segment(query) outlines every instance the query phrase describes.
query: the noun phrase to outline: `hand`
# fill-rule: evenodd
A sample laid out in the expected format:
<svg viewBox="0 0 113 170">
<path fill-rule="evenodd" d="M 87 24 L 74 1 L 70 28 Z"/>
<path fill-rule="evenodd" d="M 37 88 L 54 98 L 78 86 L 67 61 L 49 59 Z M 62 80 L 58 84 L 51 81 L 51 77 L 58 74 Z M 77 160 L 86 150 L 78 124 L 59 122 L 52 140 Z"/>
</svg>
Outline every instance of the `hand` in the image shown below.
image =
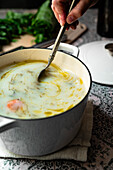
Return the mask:
<svg viewBox="0 0 113 170">
<path fill-rule="evenodd" d="M 60 24 L 61 25 L 63 26 L 65 23 L 66 22 L 71 25 L 69 26 L 73 29 L 75 29 L 78 24 L 78 23 L 77 19 L 81 17 L 87 10 L 89 8 L 95 4 L 98 0 L 79 0 L 79 1 L 76 0 L 75 2 L 77 1 L 77 3 L 76 5 L 69 14 L 70 15 L 66 16 L 66 13 L 69 9 L 69 5 L 70 7 L 71 1 L 69 0 L 52 0 L 52 4 L 51 6 L 53 11 L 55 15 L 55 16 Z"/>
</svg>

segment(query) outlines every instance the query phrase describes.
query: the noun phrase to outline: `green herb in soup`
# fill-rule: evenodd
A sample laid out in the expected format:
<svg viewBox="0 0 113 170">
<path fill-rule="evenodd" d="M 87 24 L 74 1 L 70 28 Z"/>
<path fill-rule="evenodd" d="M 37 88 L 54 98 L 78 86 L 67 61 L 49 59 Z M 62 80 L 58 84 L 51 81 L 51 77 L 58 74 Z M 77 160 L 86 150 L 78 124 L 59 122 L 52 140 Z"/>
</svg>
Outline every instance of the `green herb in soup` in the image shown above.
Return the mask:
<svg viewBox="0 0 113 170">
<path fill-rule="evenodd" d="M 85 95 L 86 93 L 83 81 L 73 73 L 67 70 L 62 70 L 58 67 L 57 66 L 52 64 L 46 73 L 47 75 L 43 81 L 41 83 L 37 82 L 37 77 L 40 71 L 48 64 L 42 61 L 26 61 L 20 63 L 7 66 L 4 67 L 0 69 L 0 115 L 1 115 L 14 118 L 25 119 L 29 119 L 42 118 L 56 115 L 66 111 L 70 109 L 80 102 Z"/>
</svg>

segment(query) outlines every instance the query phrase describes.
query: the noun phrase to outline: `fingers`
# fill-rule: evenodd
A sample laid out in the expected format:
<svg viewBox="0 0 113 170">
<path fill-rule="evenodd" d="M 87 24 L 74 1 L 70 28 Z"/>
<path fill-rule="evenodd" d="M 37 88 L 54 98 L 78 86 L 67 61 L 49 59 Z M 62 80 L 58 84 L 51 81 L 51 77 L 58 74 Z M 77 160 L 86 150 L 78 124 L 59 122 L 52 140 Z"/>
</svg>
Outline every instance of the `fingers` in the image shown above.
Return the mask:
<svg viewBox="0 0 113 170">
<path fill-rule="evenodd" d="M 87 0 L 80 0 L 78 3 L 69 14 L 70 15 L 68 15 L 66 20 L 68 24 L 72 24 L 74 22 L 83 15 L 90 6 L 91 5 L 91 1 Z"/>
<path fill-rule="evenodd" d="M 60 24 L 60 20 L 59 15 L 56 11 L 54 7 L 55 6 L 51 6 L 52 9 L 56 18 Z"/>
<path fill-rule="evenodd" d="M 58 22 L 62 25 L 64 25 L 66 21 L 66 15 L 67 7 L 69 4 L 68 5 L 67 0 L 52 0 L 52 6 L 51 6 L 56 18 L 57 18 Z"/>
<path fill-rule="evenodd" d="M 73 30 L 76 29 L 76 28 L 79 23 L 79 21 L 77 20 L 72 24 L 70 26 Z"/>
<path fill-rule="evenodd" d="M 69 24 L 71 25 L 69 26 L 73 29 L 76 28 L 76 22 L 77 24 L 76 20 L 82 16 L 91 5 L 92 7 L 92 3 L 93 5 L 99 0 L 79 0 L 77 4 L 69 14 L 70 15 L 66 16 L 66 12 L 68 11 L 70 4 L 71 1 L 69 0 L 52 0 L 52 9 L 55 15 L 55 16 L 60 24 L 60 25 L 64 25 L 67 20 L 68 25 Z"/>
<path fill-rule="evenodd" d="M 69 30 L 67 29 L 72 28 L 73 30 L 76 29 L 77 25 L 78 27 L 79 21 L 77 19 L 75 22 L 70 25 L 67 26 L 66 30 Z"/>
</svg>

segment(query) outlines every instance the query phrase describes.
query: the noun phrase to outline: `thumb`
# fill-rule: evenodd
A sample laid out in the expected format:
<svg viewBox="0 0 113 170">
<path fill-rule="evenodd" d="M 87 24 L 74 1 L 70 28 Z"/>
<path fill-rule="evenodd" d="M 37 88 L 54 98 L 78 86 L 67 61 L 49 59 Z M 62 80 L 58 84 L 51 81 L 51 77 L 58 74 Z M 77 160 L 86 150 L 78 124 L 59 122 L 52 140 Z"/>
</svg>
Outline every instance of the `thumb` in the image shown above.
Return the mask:
<svg viewBox="0 0 113 170">
<path fill-rule="evenodd" d="M 66 20 L 68 24 L 72 24 L 74 22 L 83 15 L 90 6 L 90 2 L 86 2 L 85 0 L 80 0 L 78 3 L 72 10 L 67 17 L 67 19 Z"/>
</svg>

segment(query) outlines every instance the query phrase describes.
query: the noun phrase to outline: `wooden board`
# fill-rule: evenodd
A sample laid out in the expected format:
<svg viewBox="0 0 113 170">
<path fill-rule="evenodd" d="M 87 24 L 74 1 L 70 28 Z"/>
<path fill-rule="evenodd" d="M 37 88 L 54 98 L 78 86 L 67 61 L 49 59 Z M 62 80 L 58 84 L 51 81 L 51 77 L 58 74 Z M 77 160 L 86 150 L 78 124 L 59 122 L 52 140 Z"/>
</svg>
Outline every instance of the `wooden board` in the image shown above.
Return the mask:
<svg viewBox="0 0 113 170">
<path fill-rule="evenodd" d="M 30 47 L 35 44 L 34 40 L 35 38 L 31 35 L 26 35 L 28 34 L 21 36 L 20 40 L 19 38 L 17 42 L 13 42 L 8 45 L 3 46 L 2 52 L 6 52 L 15 48 L 20 47 L 18 46 Z M 66 40 L 64 42 L 71 44 L 72 43 L 87 30 L 87 28 L 84 24 L 80 23 L 78 24 L 80 25 L 78 25 L 76 30 L 69 29 L 68 31 L 65 31 L 65 33 L 67 36 Z"/>
<path fill-rule="evenodd" d="M 75 30 L 70 29 L 64 33 L 68 36 L 67 37 L 66 43 L 70 44 L 74 42 L 77 38 L 81 36 L 87 29 L 86 25 L 85 25 L 81 23 L 79 23 L 79 24 Z"/>
</svg>

